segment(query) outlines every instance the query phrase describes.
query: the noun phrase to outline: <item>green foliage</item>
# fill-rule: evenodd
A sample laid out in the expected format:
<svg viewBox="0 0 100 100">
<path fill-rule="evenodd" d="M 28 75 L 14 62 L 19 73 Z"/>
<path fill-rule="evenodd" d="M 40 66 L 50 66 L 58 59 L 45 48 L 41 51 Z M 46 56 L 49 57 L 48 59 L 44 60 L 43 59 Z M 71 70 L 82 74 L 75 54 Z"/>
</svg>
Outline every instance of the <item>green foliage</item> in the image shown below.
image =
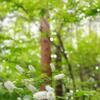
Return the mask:
<svg viewBox="0 0 100 100">
<path fill-rule="evenodd" d="M 0 100 L 15 100 L 19 97 L 23 98 L 27 95 L 30 99 L 28 100 L 33 100 L 33 95 L 34 93 L 28 88 L 27 87 L 27 82 L 33 86 L 34 86 L 38 89 L 35 92 L 39 91 L 40 86 L 45 83 L 45 79 L 52 80 L 52 84 L 54 88 L 56 83 L 56 82 L 53 77 L 57 74 L 62 73 L 66 75 L 64 79 L 63 80 L 63 84 L 65 89 L 64 92 L 64 96 L 60 98 L 65 99 L 66 95 L 70 100 L 73 100 L 72 97 L 77 97 L 81 100 L 83 96 L 86 100 L 99 100 L 100 96 L 100 88 L 99 83 L 100 78 L 99 72 L 100 74 L 100 45 L 99 47 L 100 42 L 100 38 L 96 33 L 91 31 L 88 35 L 84 35 L 84 32 L 80 29 L 75 32 L 70 32 L 69 29 L 71 25 L 72 24 L 81 23 L 81 20 L 88 17 L 93 17 L 97 15 L 100 11 L 100 1 L 98 0 L 70 0 L 67 2 L 62 1 L 64 0 L 0 0 L 0 18 L 3 24 L 6 18 L 11 19 L 15 18 L 14 22 L 10 20 L 10 24 L 8 20 L 8 25 L 1 25 L 0 28 Z M 53 75 L 52 78 L 49 78 L 43 74 L 41 72 L 40 65 L 41 67 L 40 58 L 40 41 L 39 26 L 39 22 L 41 18 L 41 17 L 45 16 L 48 18 L 51 28 L 50 32 L 51 30 L 50 38 L 55 45 L 52 45 L 52 63 L 55 64 L 55 60 L 56 58 L 55 54 L 56 50 L 56 43 L 58 46 L 59 42 L 57 37 L 58 31 L 61 35 L 61 38 L 63 41 L 64 46 L 68 56 L 68 59 L 73 69 L 73 73 L 75 77 L 77 91 L 75 94 L 70 92 L 66 92 L 68 87 L 69 91 L 73 89 L 72 79 L 71 78 L 69 74 L 68 65 L 68 63 L 64 57 L 63 54 L 61 55 L 62 59 L 61 65 L 62 69 L 63 70 L 59 71 L 57 69 L 53 71 Z M 8 80 L 12 81 L 15 85 L 16 87 L 12 93 L 8 93 L 10 92 L 5 88 L 4 83 Z M 33 32 L 30 28 L 33 23 L 38 29 L 39 30 Z M 16 68 L 16 65 L 18 65 L 22 68 L 21 71 Z M 73 39 L 77 40 L 75 45 L 74 46 Z M 83 81 L 81 78 L 81 71 L 83 74 Z M 62 28 L 59 32 L 60 24 L 61 26 L 62 24 Z M 29 67 L 29 66 L 32 66 L 31 71 Z M 35 30 L 35 27 L 32 27 L 33 30 Z M 12 15 L 8 14 L 13 14 L 13 17 Z M 96 85 L 97 87 L 94 86 Z"/>
</svg>

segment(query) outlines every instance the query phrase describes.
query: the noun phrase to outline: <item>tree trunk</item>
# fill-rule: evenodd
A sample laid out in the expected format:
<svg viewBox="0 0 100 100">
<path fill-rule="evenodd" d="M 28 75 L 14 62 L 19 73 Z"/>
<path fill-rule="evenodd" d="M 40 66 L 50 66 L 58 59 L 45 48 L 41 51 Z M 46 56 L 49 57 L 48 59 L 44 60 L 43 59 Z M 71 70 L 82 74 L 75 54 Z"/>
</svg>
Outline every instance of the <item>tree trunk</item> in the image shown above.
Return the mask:
<svg viewBox="0 0 100 100">
<path fill-rule="evenodd" d="M 62 70 L 61 65 L 61 53 L 60 46 L 57 46 L 56 49 L 56 56 L 57 54 L 56 63 L 56 69 L 60 72 Z M 56 93 L 56 96 L 61 97 L 63 96 L 63 91 L 62 80 L 58 80 L 56 83 L 56 91 L 55 89 Z M 63 100 L 61 98 L 57 98 L 57 100 Z"/>
<path fill-rule="evenodd" d="M 50 36 L 50 30 L 48 22 L 46 18 L 42 18 L 40 24 L 41 39 L 40 41 L 41 43 L 40 42 L 41 48 L 41 70 L 44 75 L 45 73 L 45 76 L 49 78 L 50 76 L 51 78 L 51 73 L 52 75 L 50 66 L 51 58 L 51 46 L 50 39 L 49 34 Z M 40 90 L 43 90 L 41 91 L 45 90 L 45 85 L 52 83 L 51 82 L 51 81 L 45 78 L 44 82 L 45 81 L 44 85 L 43 83 L 42 86 L 41 85 Z"/>
</svg>

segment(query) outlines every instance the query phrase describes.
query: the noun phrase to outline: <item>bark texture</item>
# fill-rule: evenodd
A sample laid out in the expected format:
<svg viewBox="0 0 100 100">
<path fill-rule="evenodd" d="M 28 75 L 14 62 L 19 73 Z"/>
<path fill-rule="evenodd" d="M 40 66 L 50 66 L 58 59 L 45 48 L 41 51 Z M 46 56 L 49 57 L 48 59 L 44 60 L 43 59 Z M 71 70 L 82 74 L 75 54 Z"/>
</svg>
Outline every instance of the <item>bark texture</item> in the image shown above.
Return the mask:
<svg viewBox="0 0 100 100">
<path fill-rule="evenodd" d="M 46 18 L 42 18 L 40 24 L 41 39 L 40 41 L 41 49 L 41 69 L 42 73 L 46 75 L 47 77 L 51 77 L 51 69 L 50 65 L 51 59 L 51 46 L 49 34 L 50 34 L 50 30 L 48 22 Z M 45 83 L 43 84 L 42 85 L 40 89 L 41 90 L 45 90 L 45 86 L 46 84 L 50 84 L 51 81 L 47 79 L 45 79 Z"/>
</svg>

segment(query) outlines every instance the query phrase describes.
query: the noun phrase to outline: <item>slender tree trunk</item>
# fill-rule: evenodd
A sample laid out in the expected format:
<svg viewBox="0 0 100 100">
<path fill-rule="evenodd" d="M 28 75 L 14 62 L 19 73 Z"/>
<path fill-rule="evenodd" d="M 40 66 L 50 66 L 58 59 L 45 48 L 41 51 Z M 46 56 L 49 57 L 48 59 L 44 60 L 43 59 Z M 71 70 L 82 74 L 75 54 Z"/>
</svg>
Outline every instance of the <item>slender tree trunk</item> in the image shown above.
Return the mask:
<svg viewBox="0 0 100 100">
<path fill-rule="evenodd" d="M 59 45 L 55 48 L 57 49 L 56 52 L 57 57 L 56 60 L 56 67 L 59 72 L 62 70 L 61 65 L 61 54 L 60 45 Z M 62 80 L 58 80 L 56 83 L 56 91 L 55 89 L 56 93 L 56 96 L 62 97 L 63 95 L 63 91 Z M 56 99 L 59 100 L 63 100 L 60 98 Z"/>
<path fill-rule="evenodd" d="M 40 43 L 41 47 L 41 70 L 44 75 L 45 73 L 45 76 L 48 77 L 47 79 L 45 77 L 45 81 L 44 79 L 45 83 L 41 85 L 43 86 L 40 87 L 40 90 L 43 90 L 41 91 L 45 90 L 45 85 L 50 84 L 50 82 L 52 81 L 48 80 L 49 77 L 51 77 L 51 70 L 50 66 L 51 58 L 51 46 L 49 34 L 50 34 L 50 30 L 48 22 L 46 18 L 41 18 L 40 26 L 41 38 L 40 42 L 42 43 Z"/>
</svg>

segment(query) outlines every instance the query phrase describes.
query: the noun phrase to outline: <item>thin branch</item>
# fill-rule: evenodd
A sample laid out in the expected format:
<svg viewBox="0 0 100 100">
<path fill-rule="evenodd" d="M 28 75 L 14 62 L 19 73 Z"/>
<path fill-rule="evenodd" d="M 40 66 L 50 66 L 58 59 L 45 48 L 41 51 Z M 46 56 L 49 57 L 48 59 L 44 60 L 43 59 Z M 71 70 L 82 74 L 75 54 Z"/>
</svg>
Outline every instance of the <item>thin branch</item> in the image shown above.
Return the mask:
<svg viewBox="0 0 100 100">
<path fill-rule="evenodd" d="M 72 79 L 73 84 L 73 88 L 74 92 L 76 91 L 76 87 L 75 80 L 73 73 L 72 67 L 69 61 L 67 54 L 65 53 L 65 49 L 60 35 L 60 32 L 63 26 L 63 25 L 62 23 L 58 31 L 57 32 L 57 37 L 59 41 L 61 49 L 61 51 L 63 55 L 66 60 L 67 64 L 68 62 L 68 67 L 70 75 Z"/>
<path fill-rule="evenodd" d="M 52 41 L 50 41 L 52 45 L 54 45 L 57 49 L 58 45 Z"/>
</svg>

